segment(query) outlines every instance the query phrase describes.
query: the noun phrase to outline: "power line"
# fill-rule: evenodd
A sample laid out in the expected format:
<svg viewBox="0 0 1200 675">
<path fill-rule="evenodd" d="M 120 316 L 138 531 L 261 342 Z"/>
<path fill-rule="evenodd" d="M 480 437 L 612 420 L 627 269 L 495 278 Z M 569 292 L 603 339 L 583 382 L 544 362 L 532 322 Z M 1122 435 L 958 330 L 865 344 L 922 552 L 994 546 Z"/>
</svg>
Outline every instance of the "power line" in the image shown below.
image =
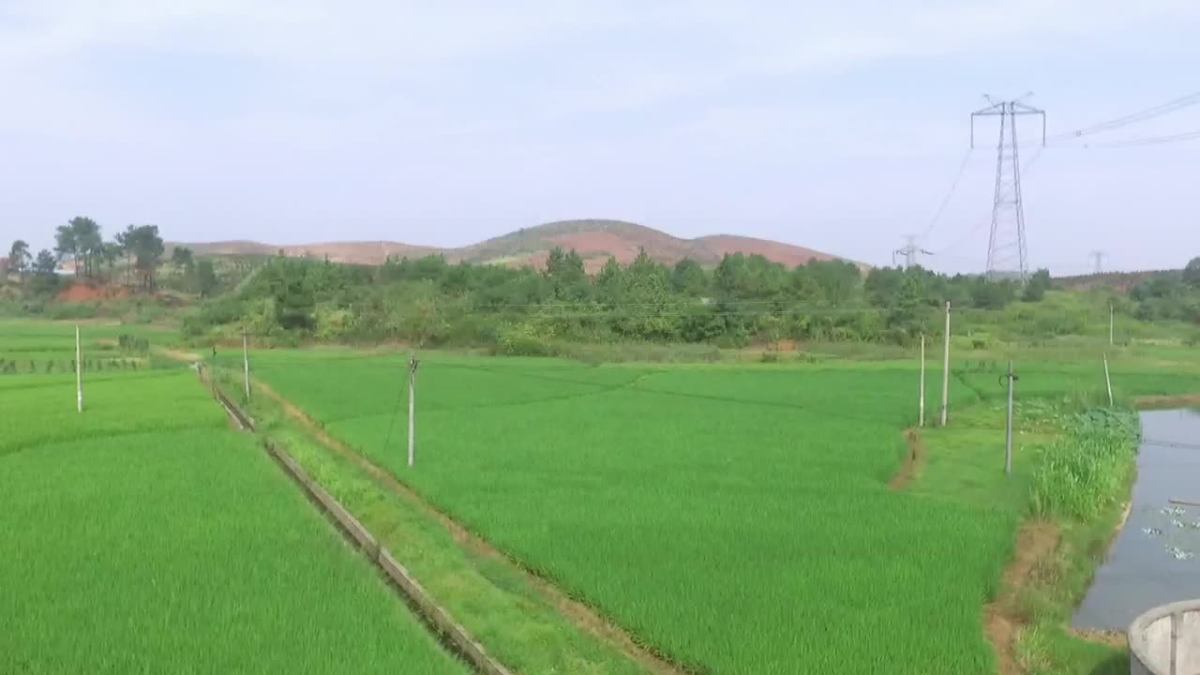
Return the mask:
<svg viewBox="0 0 1200 675">
<path fill-rule="evenodd" d="M 1113 148 L 1141 146 L 1163 144 L 1190 141 L 1200 139 L 1200 130 L 1152 137 L 1133 138 L 1124 140 L 1093 144 L 1090 144 L 1086 147 L 1094 147 Z"/>
<path fill-rule="evenodd" d="M 933 255 L 943 256 L 948 251 L 953 250 L 964 243 L 981 230 L 990 224 L 990 219 L 980 221 L 962 236 L 955 240 L 950 244 L 935 251 Z"/>
<path fill-rule="evenodd" d="M 1056 141 L 1079 138 L 1089 135 L 1105 132 L 1158 117 L 1200 103 L 1200 92 L 1195 92 L 1177 98 L 1162 104 L 1073 131 L 1051 136 L 1047 140 Z"/>
<path fill-rule="evenodd" d="M 974 148 L 968 148 L 961 162 L 949 189 L 941 201 L 939 205 L 924 231 L 919 238 L 923 240 L 929 235 L 939 221 L 946 209 L 951 199 L 955 193 L 968 164 Z"/>
<path fill-rule="evenodd" d="M 934 251 L 928 254 L 946 257 L 945 253 L 956 248 L 964 243 L 983 228 L 990 224 L 990 220 L 985 220 L 980 222 L 970 230 L 950 244 Z M 1046 146 L 1039 146 L 1032 157 L 1022 165 L 1020 170 L 1023 175 L 1040 159 Z M 964 257 L 959 260 L 966 260 Z"/>
</svg>

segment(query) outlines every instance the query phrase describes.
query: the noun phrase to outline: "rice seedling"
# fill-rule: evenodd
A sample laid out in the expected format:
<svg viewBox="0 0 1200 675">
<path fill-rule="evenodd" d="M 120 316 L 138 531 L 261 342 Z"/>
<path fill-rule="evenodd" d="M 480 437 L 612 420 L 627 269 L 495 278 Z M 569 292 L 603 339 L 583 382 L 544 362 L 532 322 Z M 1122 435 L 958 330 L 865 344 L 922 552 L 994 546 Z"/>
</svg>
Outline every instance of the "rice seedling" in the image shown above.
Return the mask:
<svg viewBox="0 0 1200 675">
<path fill-rule="evenodd" d="M 899 432 L 914 421 L 915 365 L 887 362 L 804 365 L 585 365 L 554 360 L 466 358 L 434 354 L 424 359 L 418 375 L 417 464 L 406 466 L 406 357 L 316 350 L 255 354 L 255 373 L 341 438 L 526 565 L 596 607 L 664 654 L 689 667 L 716 672 L 873 671 L 928 673 L 991 672 L 996 666 L 982 626 L 982 607 L 995 591 L 1025 507 L 1024 480 L 1004 482 L 999 455 L 991 471 L 948 457 L 938 468 L 940 485 L 924 481 L 912 492 L 896 493 L 886 487 L 906 450 Z M 1084 362 L 1043 362 L 1022 368 L 1024 400 L 1095 397 L 1104 383 L 1099 368 Z M 956 362 L 951 409 L 971 410 L 971 402 L 999 402 L 1004 392 L 993 369 Z M 1194 388 L 1195 378 L 1130 367 L 1120 371 L 1122 394 Z M 978 430 L 985 446 L 1003 442 L 1002 427 Z M 931 368 L 931 408 L 939 377 Z"/>
<path fill-rule="evenodd" d="M 56 375 L 16 376 L 0 381 L 0 539 L 5 542 L 0 575 L 0 673 L 98 672 L 405 672 L 454 673 L 468 670 L 443 650 L 361 556 L 351 549 L 250 439 L 229 430 L 223 416 L 191 373 L 177 371 L 107 376 L 90 383 L 85 414 L 74 411 L 74 378 Z"/>
</svg>

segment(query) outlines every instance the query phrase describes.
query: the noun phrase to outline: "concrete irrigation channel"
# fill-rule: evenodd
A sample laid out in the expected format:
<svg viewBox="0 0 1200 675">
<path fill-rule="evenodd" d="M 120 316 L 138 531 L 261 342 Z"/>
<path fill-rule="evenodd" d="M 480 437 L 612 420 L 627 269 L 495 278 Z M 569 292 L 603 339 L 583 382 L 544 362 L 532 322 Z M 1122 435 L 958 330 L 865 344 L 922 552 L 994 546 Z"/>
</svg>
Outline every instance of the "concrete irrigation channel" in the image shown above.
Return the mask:
<svg viewBox="0 0 1200 675">
<path fill-rule="evenodd" d="M 1166 605 L 1152 609 L 1138 617 L 1129 627 L 1129 640 L 1131 655 L 1131 675 L 1200 675 L 1200 599 Z"/>
<path fill-rule="evenodd" d="M 483 675 L 511 675 L 510 671 L 487 652 L 485 648 L 434 599 L 402 564 L 339 502 L 305 472 L 299 464 L 282 446 L 268 440 L 263 443 L 264 449 L 305 492 L 309 498 L 331 518 L 338 527 L 381 571 L 394 585 L 417 614 L 448 648 Z M 252 418 L 229 398 L 201 368 L 197 370 L 202 381 L 208 381 L 215 398 L 240 428 L 249 431 L 255 431 L 255 424 Z"/>
</svg>

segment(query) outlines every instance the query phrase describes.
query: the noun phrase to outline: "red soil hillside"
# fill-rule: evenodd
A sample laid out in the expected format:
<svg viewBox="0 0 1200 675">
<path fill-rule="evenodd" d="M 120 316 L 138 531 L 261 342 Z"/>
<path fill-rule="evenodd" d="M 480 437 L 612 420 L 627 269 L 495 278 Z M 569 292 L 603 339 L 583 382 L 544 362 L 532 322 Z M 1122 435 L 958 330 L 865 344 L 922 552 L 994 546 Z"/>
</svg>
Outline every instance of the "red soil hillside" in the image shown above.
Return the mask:
<svg viewBox="0 0 1200 675">
<path fill-rule="evenodd" d="M 658 230 L 633 223 L 614 220 L 572 220 L 554 222 L 520 230 L 475 244 L 458 248 L 437 248 L 384 241 L 366 242 L 338 242 L 279 246 L 247 241 L 234 241 L 178 245 L 190 247 L 199 255 L 275 255 L 281 250 L 288 256 L 328 257 L 331 261 L 364 264 L 380 264 L 389 256 L 412 258 L 439 252 L 452 262 L 465 261 L 474 263 L 513 265 L 543 265 L 550 250 L 557 246 L 567 250 L 573 249 L 581 255 L 589 272 L 596 272 L 611 255 L 623 264 L 632 261 L 641 249 L 660 262 L 672 264 L 688 256 L 705 266 L 715 266 L 724 255 L 733 253 L 756 254 L 789 266 L 804 264 L 810 260 L 832 260 L 839 256 L 781 242 L 731 235 L 716 235 L 690 239 L 679 238 Z"/>
<path fill-rule="evenodd" d="M 791 267 L 805 264 L 811 260 L 835 260 L 836 256 L 806 248 L 773 241 L 732 235 L 714 235 L 696 239 L 692 241 L 709 253 L 710 257 L 718 261 L 726 254 L 741 253 L 748 255 L 756 254 Z M 692 256 L 700 260 L 701 256 Z"/>
<path fill-rule="evenodd" d="M 129 291 L 124 287 L 116 285 L 105 285 L 82 282 L 74 282 L 59 292 L 57 299 L 62 302 L 75 303 L 97 302 L 102 300 L 129 297 Z"/>
<path fill-rule="evenodd" d="M 389 256 L 406 257 L 418 257 L 438 252 L 438 249 L 386 241 L 354 242 L 333 242 L 282 246 L 249 241 L 225 241 L 221 242 L 174 244 L 169 246 L 182 246 L 192 249 L 197 255 L 254 255 L 259 256 L 276 255 L 282 250 L 285 255 L 292 257 L 327 258 L 334 262 L 365 264 L 382 264 Z"/>
<path fill-rule="evenodd" d="M 1057 288 L 1074 291 L 1085 291 L 1097 288 L 1107 288 L 1122 292 L 1128 292 L 1134 287 L 1158 275 L 1169 273 L 1173 270 L 1149 270 L 1147 271 L 1123 272 L 1111 272 L 1096 274 L 1056 277 L 1053 282 Z"/>
</svg>

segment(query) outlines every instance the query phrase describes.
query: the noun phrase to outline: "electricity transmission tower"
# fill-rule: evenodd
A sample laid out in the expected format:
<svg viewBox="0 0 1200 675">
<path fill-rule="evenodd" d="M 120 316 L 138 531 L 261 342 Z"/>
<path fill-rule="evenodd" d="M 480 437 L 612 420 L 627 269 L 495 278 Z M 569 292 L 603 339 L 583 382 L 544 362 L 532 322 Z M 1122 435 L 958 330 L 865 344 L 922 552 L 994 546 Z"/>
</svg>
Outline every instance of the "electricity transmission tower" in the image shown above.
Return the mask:
<svg viewBox="0 0 1200 675">
<path fill-rule="evenodd" d="M 918 264 L 918 259 L 920 255 L 932 255 L 932 252 L 919 247 L 916 243 L 918 237 L 915 235 L 906 235 L 906 245 L 894 251 L 893 252 L 893 264 L 896 264 L 897 256 L 903 257 L 905 270 Z"/>
<path fill-rule="evenodd" d="M 1100 250 L 1095 250 L 1090 254 L 1094 261 L 1094 274 L 1101 274 L 1103 271 L 1102 261 L 1105 255 L 1105 252 Z"/>
<path fill-rule="evenodd" d="M 991 279 L 1013 277 L 1023 281 L 1028 277 L 1028 265 L 1020 175 L 1019 150 L 1017 120 L 1019 116 L 1040 115 L 1042 119 L 1042 146 L 1046 143 L 1046 120 L 1044 111 L 1025 104 L 1019 99 L 1008 101 L 994 101 L 989 97 L 985 97 L 991 105 L 971 114 L 971 147 L 974 148 L 974 129 L 976 117 L 997 116 L 1000 120 L 994 199 L 987 258 L 987 274 Z"/>
</svg>

